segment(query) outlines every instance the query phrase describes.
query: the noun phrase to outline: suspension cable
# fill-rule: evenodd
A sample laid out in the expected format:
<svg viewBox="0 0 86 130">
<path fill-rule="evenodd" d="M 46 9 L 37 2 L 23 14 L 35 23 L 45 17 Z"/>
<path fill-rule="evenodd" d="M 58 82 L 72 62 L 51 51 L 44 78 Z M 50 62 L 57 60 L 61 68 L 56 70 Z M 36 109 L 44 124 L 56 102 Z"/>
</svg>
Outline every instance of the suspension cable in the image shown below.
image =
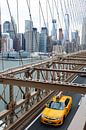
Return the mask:
<svg viewBox="0 0 86 130">
<path fill-rule="evenodd" d="M 60 4 L 63 17 L 65 23 L 65 17 L 62 5 L 61 0 L 60 0 Z"/>
<path fill-rule="evenodd" d="M 74 24 L 72 16 L 72 11 L 71 13 L 72 10 L 70 8 L 71 3 L 70 5 L 68 0 L 67 1 L 67 2 L 70 14 L 71 24 L 71 28 L 73 28 L 74 30 Z M 66 4 L 65 7 L 66 9 Z M 65 5 L 65 2 L 64 3 Z M 72 30 L 73 29 L 71 29 L 71 30 Z"/>
<path fill-rule="evenodd" d="M 74 9 L 73 11 L 74 6 L 72 6 L 73 4 L 73 2 L 74 1 L 70 0 L 70 4 L 72 13 L 73 22 L 74 24 L 75 20 Z M 75 31 L 75 23 L 73 28 L 74 28 Z M 67 0 L 67 1 L 68 1 L 69 0 Z"/>
<path fill-rule="evenodd" d="M 52 12 L 54 18 L 54 1 L 52 0 Z"/>
<path fill-rule="evenodd" d="M 46 6 L 47 18 L 47 27 L 49 30 L 48 18 L 48 11 L 47 4 L 47 0 L 46 1 Z"/>
<path fill-rule="evenodd" d="M 43 12 L 40 0 L 39 0 L 39 4 L 42 15 L 45 27 L 46 27 L 46 24 Z"/>
<path fill-rule="evenodd" d="M 59 15 L 59 12 L 57 6 L 56 1 L 54 0 L 56 11 L 58 18 L 58 22 L 59 20 L 60 27 L 62 27 Z"/>
<path fill-rule="evenodd" d="M 8 0 L 6 0 L 9 12 L 11 20 L 11 22 L 12 24 L 15 37 L 15 39 L 16 37 L 19 43 L 19 39 L 17 37 L 14 25 L 13 21 L 13 17 L 12 17 L 10 8 Z M 20 51 L 19 52 L 19 57 L 20 55 L 22 66 L 23 64 L 22 57 Z M 17 3 L 18 4 L 18 1 L 16 1 Z M 17 5 L 17 6 L 18 6 L 19 5 Z"/>
<path fill-rule="evenodd" d="M 60 0 L 60 4 L 62 13 L 63 15 L 65 26 L 67 29 L 66 20 L 65 22 L 65 17 L 62 4 L 61 0 Z M 67 30 L 67 35 L 69 35 L 68 32 Z"/>
<path fill-rule="evenodd" d="M 77 12 L 76 4 L 75 3 L 77 2 L 73 2 L 73 5 L 75 12 L 74 10 L 75 14 L 75 28 L 77 25 Z M 76 9 L 76 10 L 75 10 L 75 9 Z"/>
<path fill-rule="evenodd" d="M 76 10 L 72 12 L 74 12 L 75 24 L 75 28 L 77 24 L 76 21 Z M 72 0 L 74 10 L 75 8 L 75 3 L 74 5 L 75 1 L 73 0 Z"/>
<path fill-rule="evenodd" d="M 8 0 L 6 0 L 9 12 L 12 24 L 15 36 L 16 38 L 16 33 L 14 25 L 13 20 L 11 13 L 9 4 Z"/>
<path fill-rule="evenodd" d="M 50 5 L 49 0 L 47 0 L 49 7 L 50 12 L 51 16 L 52 20 L 53 18 L 53 16 Z"/>
<path fill-rule="evenodd" d="M 17 31 L 19 34 L 19 9 L 18 4 L 18 0 L 16 0 L 17 6 Z"/>
<path fill-rule="evenodd" d="M 50 12 L 52 20 L 53 20 L 53 16 L 50 5 L 49 0 L 47 0 Z M 52 25 L 55 27 L 55 24 Z"/>
<path fill-rule="evenodd" d="M 41 14 L 40 5 L 39 7 L 39 19 L 40 31 L 41 33 Z"/>
<path fill-rule="evenodd" d="M 30 0 L 28 4 L 28 0 L 26 0 L 27 5 L 29 13 L 30 19 L 32 22 L 32 18 L 30 8 Z"/>
</svg>

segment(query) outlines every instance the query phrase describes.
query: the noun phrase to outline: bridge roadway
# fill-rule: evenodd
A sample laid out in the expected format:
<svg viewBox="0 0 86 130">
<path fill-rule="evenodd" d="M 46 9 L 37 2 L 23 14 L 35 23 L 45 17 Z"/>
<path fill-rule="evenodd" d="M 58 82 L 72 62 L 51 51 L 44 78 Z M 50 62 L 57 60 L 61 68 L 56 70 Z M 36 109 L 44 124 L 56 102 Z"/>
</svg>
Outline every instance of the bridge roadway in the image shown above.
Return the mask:
<svg viewBox="0 0 86 130">
<path fill-rule="evenodd" d="M 67 92 L 66 95 L 68 95 L 72 96 L 73 100 L 73 103 L 72 108 L 68 116 L 67 116 L 63 125 L 58 127 L 51 126 L 45 125 L 41 123 L 40 122 L 40 117 L 31 124 L 33 125 L 26 126 L 28 127 L 24 129 L 27 130 L 67 130 L 67 129 L 71 122 L 76 112 L 79 107 L 79 103 L 81 98 L 81 94 L 79 94 Z M 74 83 L 86 84 L 86 77 L 79 77 L 81 76 L 77 77 L 74 81 Z"/>
</svg>

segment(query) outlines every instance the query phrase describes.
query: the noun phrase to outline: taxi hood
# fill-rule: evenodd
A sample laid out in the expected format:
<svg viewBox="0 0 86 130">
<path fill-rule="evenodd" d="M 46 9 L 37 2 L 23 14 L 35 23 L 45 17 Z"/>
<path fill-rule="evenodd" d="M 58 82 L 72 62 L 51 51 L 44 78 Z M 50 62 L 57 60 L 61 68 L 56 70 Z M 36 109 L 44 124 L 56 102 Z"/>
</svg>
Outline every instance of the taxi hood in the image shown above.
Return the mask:
<svg viewBox="0 0 86 130">
<path fill-rule="evenodd" d="M 42 113 L 44 116 L 51 118 L 57 118 L 65 116 L 64 115 L 64 110 L 59 110 L 47 108 L 45 108 Z"/>
</svg>

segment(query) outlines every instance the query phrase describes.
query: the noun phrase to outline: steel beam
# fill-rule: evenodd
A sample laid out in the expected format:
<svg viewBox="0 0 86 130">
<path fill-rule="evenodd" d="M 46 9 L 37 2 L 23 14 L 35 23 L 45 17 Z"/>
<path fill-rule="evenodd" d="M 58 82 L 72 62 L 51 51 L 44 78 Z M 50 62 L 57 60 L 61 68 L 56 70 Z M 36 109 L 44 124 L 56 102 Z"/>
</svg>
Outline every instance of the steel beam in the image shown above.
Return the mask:
<svg viewBox="0 0 86 130">
<path fill-rule="evenodd" d="M 86 94 L 86 84 L 77 84 L 73 83 L 61 82 L 49 82 L 45 81 L 47 82 L 42 82 L 29 80 L 15 79 L 17 78 L 13 79 L 15 78 L 11 78 L 3 77 L 5 78 L 0 78 L 0 83 L 5 84 L 9 84 L 18 86 L 27 87 L 33 87 L 39 89 L 54 90 L 65 91 L 69 91 L 73 92 Z"/>
<path fill-rule="evenodd" d="M 52 63 L 52 59 L 53 61 L 58 59 L 58 57 L 54 57 L 53 59 L 51 58 L 46 59 L 38 62 L 37 63 L 33 63 L 21 66 L 14 68 L 9 69 L 0 73 L 0 75 L 6 75 L 13 74 L 17 74 L 25 72 L 30 68 L 32 68 L 40 66 L 45 64 L 46 65 L 48 63 Z"/>
<path fill-rule="evenodd" d="M 74 58 L 66 57 L 62 59 L 65 60 L 71 60 L 82 61 L 86 61 L 86 58 Z"/>
<path fill-rule="evenodd" d="M 52 62 L 55 64 L 64 64 L 77 65 L 86 65 L 86 63 L 80 62 L 77 61 L 76 63 L 75 61 L 73 62 L 67 61 L 69 62 L 65 61 L 61 61 L 59 62 L 57 61 Z"/>
<path fill-rule="evenodd" d="M 72 73 L 76 73 L 83 74 L 81 73 L 86 74 L 86 72 L 84 71 L 77 70 L 73 70 L 61 69 L 55 69 L 43 68 L 34 68 L 35 70 L 46 71 L 59 72 L 63 72 Z"/>
</svg>

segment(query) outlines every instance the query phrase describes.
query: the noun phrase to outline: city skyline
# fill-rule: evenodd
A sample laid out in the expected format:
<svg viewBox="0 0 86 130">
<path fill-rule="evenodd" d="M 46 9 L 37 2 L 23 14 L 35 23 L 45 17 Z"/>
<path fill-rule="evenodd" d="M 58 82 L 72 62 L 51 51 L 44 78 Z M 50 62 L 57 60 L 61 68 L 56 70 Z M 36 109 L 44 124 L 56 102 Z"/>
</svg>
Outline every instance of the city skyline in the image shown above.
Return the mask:
<svg viewBox="0 0 86 130">
<path fill-rule="evenodd" d="M 31 0 L 30 3 L 31 14 L 33 22 L 33 26 L 37 28 L 38 30 L 42 30 L 40 28 L 40 26 L 43 27 L 44 26 L 44 22 L 42 17 L 42 13 L 41 12 L 41 17 L 39 20 L 39 1 L 37 0 L 33 1 L 35 0 Z M 25 19 L 26 20 L 30 20 L 30 15 L 29 17 L 28 9 L 27 5 L 26 0 L 23 0 L 22 2 L 19 0 L 18 0 L 19 4 L 19 32 L 24 32 Z M 71 21 L 70 23 L 74 20 L 72 14 L 71 16 L 71 12 L 72 10 L 73 12 L 73 8 L 75 8 L 76 2 L 74 4 L 74 6 L 72 6 L 71 11 L 69 10 L 67 9 L 69 4 L 69 7 L 71 3 L 70 2 L 73 2 L 71 1 L 75 2 L 73 1 L 75 0 L 69 0 L 69 2 L 69 3 L 68 4 L 67 0 L 65 0 L 61 1 L 61 4 L 59 0 L 56 1 L 59 6 L 60 4 L 59 9 L 60 10 L 58 10 L 61 23 L 63 29 L 64 31 L 64 19 L 62 15 L 62 10 L 60 6 L 61 6 L 62 3 L 62 5 L 64 13 L 64 14 L 68 12 L 69 13 L 70 21 Z M 4 20 L 5 21 L 10 21 L 9 13 L 6 1 L 2 1 L 0 0 L 1 6 L 1 11 L 2 15 L 1 20 L 3 25 Z M 8 0 L 10 7 L 12 15 L 15 19 L 15 20 L 18 25 L 17 20 L 17 7 L 16 7 L 17 5 L 16 0 Z M 56 10 L 56 8 L 52 9 L 52 6 L 56 7 L 55 6 L 54 0 L 51 0 L 49 0 L 50 6 L 52 10 L 52 13 L 54 17 L 57 21 L 57 28 L 59 29 L 60 26 L 58 25 L 60 24 L 58 18 Z M 46 0 L 40 0 L 42 9 L 43 9 L 44 17 L 46 21 L 46 25 L 47 23 L 46 4 Z M 52 26 L 52 20 L 49 8 L 49 5 L 47 5 L 48 13 L 48 24 L 50 32 L 51 32 Z M 75 14 L 75 16 L 77 20 L 78 14 L 81 10 L 77 13 L 77 12 L 73 14 L 74 16 Z M 71 30 L 72 28 L 75 29 L 75 25 L 71 25 Z M 64 10 L 64 3 L 65 2 L 66 7 Z M 41 21 L 41 25 L 40 25 L 40 21 Z M 79 19 L 78 22 L 80 22 Z M 52 2 L 52 1 L 53 1 L 53 5 Z M 13 3 L 13 8 L 12 6 Z M 78 21 L 73 21 L 76 22 Z M 77 14 L 77 18 L 76 16 Z M 72 16 L 72 20 L 71 18 Z M 84 4 L 84 1 L 83 2 Z"/>
</svg>

